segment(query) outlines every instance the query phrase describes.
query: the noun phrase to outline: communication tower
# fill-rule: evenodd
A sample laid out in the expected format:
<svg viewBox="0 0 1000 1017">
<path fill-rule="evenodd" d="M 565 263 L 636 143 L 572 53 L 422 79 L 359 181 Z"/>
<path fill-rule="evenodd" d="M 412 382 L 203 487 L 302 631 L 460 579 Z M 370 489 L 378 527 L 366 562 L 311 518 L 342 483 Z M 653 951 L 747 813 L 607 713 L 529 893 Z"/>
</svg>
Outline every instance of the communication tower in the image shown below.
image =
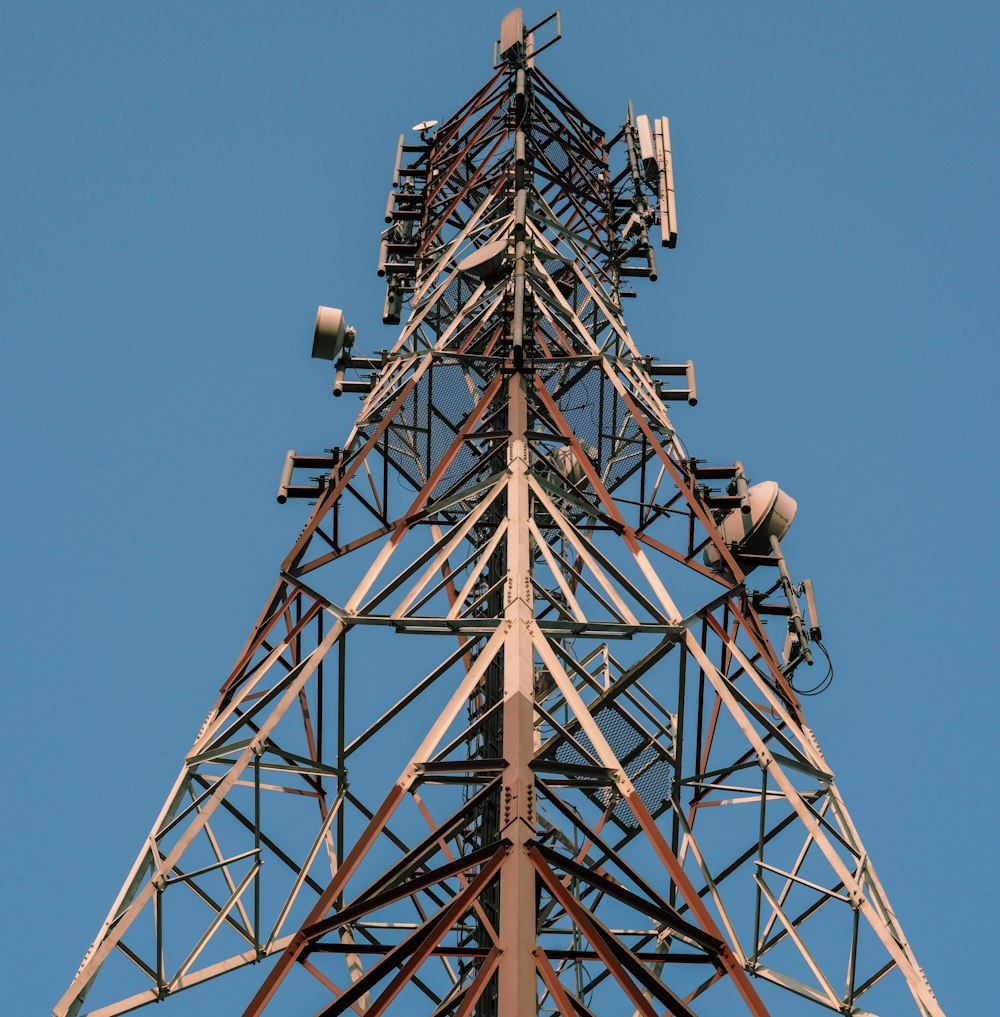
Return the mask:
<svg viewBox="0 0 1000 1017">
<path fill-rule="evenodd" d="M 277 500 L 306 499 L 314 505 L 120 892 L 55 1014 L 112 1017 L 256 963 L 262 978 L 244 1013 L 450 1017 L 795 1015 L 814 1012 L 942 1017 L 803 714 L 799 680 L 823 646 L 811 583 L 795 581 L 780 544 L 795 515 L 795 501 L 772 481 L 753 483 L 741 462 L 708 464 L 682 446 L 667 405 L 698 401 L 692 361 L 661 363 L 636 348 L 621 311 L 636 278 L 657 278 L 655 240 L 672 249 L 677 236 L 669 121 L 632 112 L 610 138 L 574 105 L 536 62 L 562 32 L 558 13 L 528 29 L 518 8 L 503 18 L 491 79 L 443 123 L 424 122 L 399 139 L 377 268 L 387 287 L 383 321 L 403 325 L 393 349 L 362 356 L 363 335 L 335 308 L 319 308 L 312 355 L 334 363 L 333 393 L 361 395 L 360 414 L 344 444 L 315 455 L 287 453 Z"/>
</svg>

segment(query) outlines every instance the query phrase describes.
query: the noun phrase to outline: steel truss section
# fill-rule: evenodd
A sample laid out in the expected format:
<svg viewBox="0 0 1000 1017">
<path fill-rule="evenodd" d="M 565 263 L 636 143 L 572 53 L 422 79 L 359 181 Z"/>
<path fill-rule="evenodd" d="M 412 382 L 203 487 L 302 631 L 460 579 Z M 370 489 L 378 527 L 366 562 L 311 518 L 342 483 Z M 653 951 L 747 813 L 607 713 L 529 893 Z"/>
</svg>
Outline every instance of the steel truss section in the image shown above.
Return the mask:
<svg viewBox="0 0 1000 1017">
<path fill-rule="evenodd" d="M 657 274 L 649 233 L 659 222 L 665 243 L 676 238 L 672 183 L 662 184 L 670 134 L 656 128 L 660 166 L 645 164 L 642 118 L 629 117 L 610 141 L 534 64 L 533 39 L 516 10 L 504 20 L 496 74 L 451 118 L 413 144 L 401 141 L 378 269 L 387 279 L 386 319 L 406 317 L 394 348 L 381 358 L 347 442 L 328 455 L 312 509 L 115 902 L 55 1014 L 114 1016 L 250 964 L 267 962 L 246 1017 L 274 1012 L 457 1015 L 777 1015 L 803 1011 L 942 1017 L 805 718 L 794 678 L 810 642 L 778 542 L 762 553 L 724 538 L 722 520 L 747 505 L 743 466 L 709 467 L 684 451 L 666 407 L 670 398 L 696 399 L 691 366 L 660 366 L 638 353 L 621 314 L 630 276 Z M 793 635 L 784 651 L 771 645 L 766 620 L 783 614 Z M 669 389 L 661 379 L 685 375 L 687 389 Z"/>
</svg>

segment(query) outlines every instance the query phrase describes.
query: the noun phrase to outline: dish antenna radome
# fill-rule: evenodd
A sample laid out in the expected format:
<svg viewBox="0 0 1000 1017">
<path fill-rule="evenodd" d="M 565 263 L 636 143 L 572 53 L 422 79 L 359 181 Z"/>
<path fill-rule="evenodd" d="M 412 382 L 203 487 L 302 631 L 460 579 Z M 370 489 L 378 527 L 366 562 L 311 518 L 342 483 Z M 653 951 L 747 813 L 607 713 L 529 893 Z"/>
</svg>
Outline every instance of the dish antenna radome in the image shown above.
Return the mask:
<svg viewBox="0 0 1000 1017">
<path fill-rule="evenodd" d="M 765 481 L 748 488 L 749 513 L 738 508 L 731 511 L 723 518 L 719 528 L 725 543 L 736 548 L 737 553 L 749 555 L 765 555 L 770 553 L 770 540 L 772 536 L 780 540 L 788 531 L 797 511 L 797 502 L 786 493 L 773 481 Z M 710 544 L 704 552 L 705 564 L 717 571 L 724 571 L 725 567 L 715 546 Z"/>
<path fill-rule="evenodd" d="M 317 311 L 312 350 L 312 358 L 337 361 L 345 347 L 351 348 L 357 331 L 347 323 L 341 309 L 320 306 Z"/>
</svg>

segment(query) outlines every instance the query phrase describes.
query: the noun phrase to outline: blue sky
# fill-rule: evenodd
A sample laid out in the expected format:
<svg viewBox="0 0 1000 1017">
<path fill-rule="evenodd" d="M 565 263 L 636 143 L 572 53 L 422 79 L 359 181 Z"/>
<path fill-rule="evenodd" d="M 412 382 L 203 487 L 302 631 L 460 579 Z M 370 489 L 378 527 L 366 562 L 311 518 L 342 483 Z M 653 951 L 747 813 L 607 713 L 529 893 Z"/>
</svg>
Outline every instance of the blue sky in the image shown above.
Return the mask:
<svg viewBox="0 0 1000 1017">
<path fill-rule="evenodd" d="M 3 370 L 7 765 L 0 858 L 9 1013 L 46 1013 L 74 972 L 304 517 L 302 503 L 274 504 L 284 450 L 316 451 L 344 440 L 356 402 L 330 399 L 328 366 L 308 359 L 315 305 L 344 306 L 366 350 L 392 344 L 374 264 L 396 138 L 416 121 L 446 117 L 488 76 L 502 4 L 38 3 L 7 7 L 0 64 Z M 798 574 L 814 578 L 837 679 L 808 714 L 910 938 L 947 1012 L 988 1012 L 995 996 L 977 962 L 995 938 L 997 821 L 990 803 L 997 700 L 992 665 L 996 412 L 996 7 L 983 3 L 635 3 L 627 8 L 583 1 L 563 7 L 564 41 L 544 55 L 545 69 L 594 121 L 613 129 L 631 97 L 640 111 L 671 116 L 680 226 L 678 249 L 661 255 L 659 279 L 626 308 L 641 350 L 698 364 L 700 405 L 675 414 L 685 444 L 701 458 L 744 461 L 754 480 L 776 479 L 799 500 L 799 516 L 785 546 Z M 529 21 L 551 8 L 528 4 Z"/>
</svg>

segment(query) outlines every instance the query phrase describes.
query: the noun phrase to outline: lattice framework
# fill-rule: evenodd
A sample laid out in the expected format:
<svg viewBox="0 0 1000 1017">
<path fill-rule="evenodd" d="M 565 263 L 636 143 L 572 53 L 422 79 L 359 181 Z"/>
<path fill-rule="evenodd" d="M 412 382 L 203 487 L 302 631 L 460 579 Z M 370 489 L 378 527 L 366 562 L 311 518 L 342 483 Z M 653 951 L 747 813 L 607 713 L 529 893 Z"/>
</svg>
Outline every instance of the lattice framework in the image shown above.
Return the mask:
<svg viewBox="0 0 1000 1017">
<path fill-rule="evenodd" d="M 283 492 L 316 501 L 117 899 L 56 1014 L 82 1014 L 98 971 L 116 961 L 130 969 L 132 988 L 86 1012 L 110 1017 L 260 960 L 269 968 L 245 1014 L 262 1014 L 276 994 L 304 1012 L 443 1015 L 756 1014 L 798 1013 L 795 997 L 839 1013 L 942 1015 L 899 925 L 804 715 L 794 676 L 809 656 L 809 635 L 778 543 L 764 554 L 725 539 L 722 522 L 747 504 L 743 466 L 709 466 L 686 453 L 667 410 L 670 399 L 696 400 L 690 367 L 657 364 L 637 351 L 621 312 L 631 276 L 656 277 L 651 228 L 671 247 L 677 226 L 656 176 L 643 164 L 635 116 L 609 141 L 534 64 L 532 36 L 511 12 L 496 73 L 455 115 L 413 144 L 401 139 L 378 269 L 388 282 L 384 319 L 404 322 L 396 344 L 376 361 L 344 351 L 337 370 L 367 367 L 360 416 L 343 446 L 321 456 L 292 456 L 291 466 L 320 476 Z M 789 627 L 783 651 L 772 645 L 766 623 L 775 614 Z M 300 999 L 286 986 L 298 970 L 309 972 Z M 406 641 L 406 654 L 386 652 L 388 638 Z"/>
</svg>

